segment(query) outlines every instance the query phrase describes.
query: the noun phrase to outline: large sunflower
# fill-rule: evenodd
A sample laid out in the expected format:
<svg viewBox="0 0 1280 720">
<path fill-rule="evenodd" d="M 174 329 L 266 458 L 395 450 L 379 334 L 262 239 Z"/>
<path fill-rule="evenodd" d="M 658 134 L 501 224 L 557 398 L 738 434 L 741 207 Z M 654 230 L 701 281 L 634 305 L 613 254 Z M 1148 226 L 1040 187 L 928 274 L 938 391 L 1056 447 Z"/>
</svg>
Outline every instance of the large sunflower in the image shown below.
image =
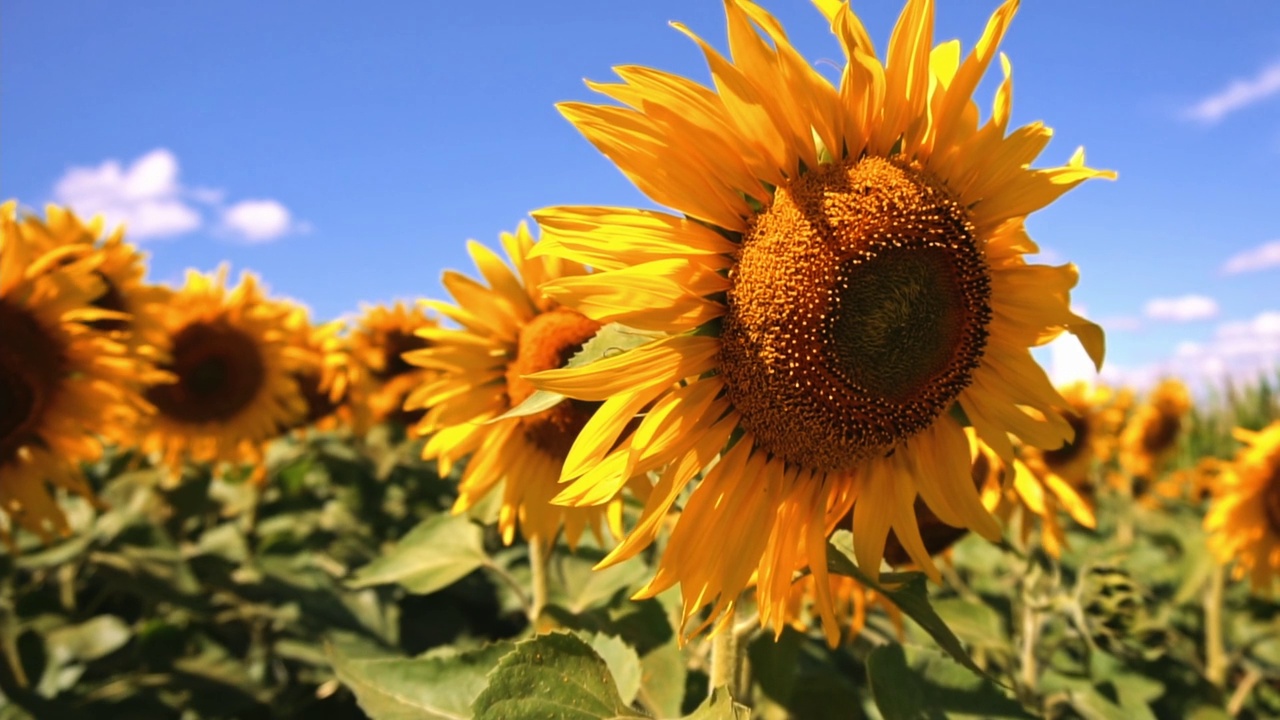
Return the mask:
<svg viewBox="0 0 1280 720">
<path fill-rule="evenodd" d="M 134 390 L 138 367 L 125 345 L 91 328 L 89 324 L 119 317 L 91 305 L 105 290 L 92 262 L 68 261 L 76 250 L 31 242 L 20 229 L 16 216 L 16 202 L 0 205 L 0 344 L 0 505 L 12 521 L 44 536 L 67 531 L 65 520 L 47 489 L 47 483 L 84 495 L 91 495 L 77 463 L 98 458 L 103 450 L 98 436 L 118 434 L 118 424 L 131 424 L 147 407 Z"/>
<path fill-rule="evenodd" d="M 535 214 L 545 234 L 539 251 L 585 263 L 603 272 L 549 282 L 548 296 L 596 320 L 673 333 L 670 337 L 588 366 L 541 373 L 535 385 L 602 405 L 567 457 L 565 500 L 585 504 L 608 498 L 626 481 L 637 457 L 656 456 L 670 462 L 635 528 L 610 559 L 628 557 L 650 543 L 662 518 L 694 476 L 725 451 L 690 497 L 644 596 L 681 584 L 686 618 L 709 604 L 711 622 L 727 614 L 752 576 L 758 575 L 764 618 L 780 618 L 794 572 L 807 564 L 826 588 L 825 537 L 852 506 L 855 553 L 868 572 L 877 573 L 890 528 L 917 562 L 927 558 L 912 509 L 918 495 L 943 522 L 994 538 L 1001 531 L 972 488 L 960 410 L 1000 456 L 1012 458 L 1011 432 L 1040 447 L 1055 448 L 1071 438 L 1071 426 L 1055 409 L 1064 403 L 1028 350 L 1068 331 L 1078 335 L 1096 364 L 1103 358 L 1103 330 L 1069 310 L 1076 267 L 1029 265 L 1022 255 L 1036 251 L 1023 219 L 1088 178 L 1111 175 L 1085 167 L 1079 150 L 1063 168 L 1030 169 L 1051 135 L 1039 122 L 1007 133 L 1012 91 L 1008 62 L 989 121 L 980 125 L 971 94 L 993 58 L 1017 4 L 1008 1 L 995 13 L 974 50 L 964 57 L 956 40 L 932 48 L 933 6 L 928 1 L 910 1 L 899 19 L 882 66 L 863 27 L 846 3 L 819 1 L 847 55 L 838 88 L 800 57 L 773 16 L 745 0 L 726 2 L 731 61 L 677 24 L 703 48 L 716 89 L 661 71 L 632 66 L 616 68 L 624 83 L 590 85 L 624 106 L 564 103 L 561 112 L 647 195 L 677 213 L 622 208 L 556 207 Z M 654 406 L 631 439 L 613 449 L 624 427 L 651 402 Z M 584 472 L 618 454 L 624 459 L 610 477 Z M 828 597 L 821 602 L 829 641 L 838 637 Z"/>
<path fill-rule="evenodd" d="M 1178 445 L 1183 433 L 1185 418 L 1191 407 L 1190 393 L 1184 383 L 1175 379 L 1165 379 L 1153 390 L 1146 403 L 1140 406 L 1126 424 L 1120 438 L 1120 458 L 1124 473 L 1121 479 L 1132 483 L 1131 488 L 1135 495 L 1141 495 L 1177 451 Z"/>
<path fill-rule="evenodd" d="M 289 305 L 267 299 L 253 274 L 244 273 L 238 286 L 228 291 L 226 266 L 211 275 L 189 271 L 185 286 L 170 297 L 165 321 L 167 361 L 162 368 L 173 374 L 175 381 L 148 386 L 145 397 L 158 409 L 148 425 L 143 450 L 162 453 L 166 463 L 176 471 L 184 459 L 198 462 L 255 464 L 255 477 L 261 477 L 262 446 L 307 411 L 293 375 L 298 363 L 287 350 Z"/>
<path fill-rule="evenodd" d="M 1280 573 L 1280 420 L 1257 432 L 1238 429 L 1235 434 L 1246 446 L 1238 454 L 1234 462 L 1224 467 L 1213 488 L 1212 506 L 1204 521 L 1205 530 L 1210 534 L 1209 546 L 1222 563 L 1235 562 L 1233 576 L 1240 579 L 1247 573 L 1254 591 L 1269 591 L 1275 575 Z"/>
<path fill-rule="evenodd" d="M 462 326 L 459 330 L 431 326 L 417 331 L 429 347 L 406 354 L 408 362 L 439 373 L 435 378 L 410 394 L 407 407 L 427 409 L 415 432 L 430 436 L 422 455 L 438 461 L 442 475 L 465 456 L 475 454 L 462 475 L 455 512 L 463 511 L 491 492 L 503 493 L 499 524 L 505 543 L 512 543 L 517 529 L 528 542 L 552 543 L 562 527 L 571 547 L 588 527 L 598 535 L 605 507 L 572 508 L 555 505 L 550 501 L 561 489 L 558 483 L 567 452 L 596 406 L 568 399 L 540 412 L 521 416 L 505 416 L 535 392 L 523 375 L 563 366 L 600 328 L 600 324 L 543 296 L 536 288 L 545 282 L 585 275 L 582 264 L 556 258 L 529 258 L 534 241 L 523 222 L 514 233 L 500 236 L 511 266 L 484 245 L 469 243 L 470 253 L 488 286 L 451 270 L 442 279 L 457 304 L 428 300 L 427 305 Z M 616 529 L 621 507 L 616 501 L 608 506 Z"/>
<path fill-rule="evenodd" d="M 404 353 L 428 347 L 427 341 L 417 333 L 421 330 L 437 327 L 437 323 L 420 308 L 398 301 L 390 308 L 379 305 L 367 306 L 356 320 L 350 335 L 350 349 L 352 362 L 354 402 L 358 402 L 362 415 L 358 424 L 363 429 L 369 424 L 392 420 L 409 426 L 421 419 L 422 410 L 404 410 L 405 400 L 410 392 L 430 379 L 432 372 L 407 363 Z"/>
</svg>

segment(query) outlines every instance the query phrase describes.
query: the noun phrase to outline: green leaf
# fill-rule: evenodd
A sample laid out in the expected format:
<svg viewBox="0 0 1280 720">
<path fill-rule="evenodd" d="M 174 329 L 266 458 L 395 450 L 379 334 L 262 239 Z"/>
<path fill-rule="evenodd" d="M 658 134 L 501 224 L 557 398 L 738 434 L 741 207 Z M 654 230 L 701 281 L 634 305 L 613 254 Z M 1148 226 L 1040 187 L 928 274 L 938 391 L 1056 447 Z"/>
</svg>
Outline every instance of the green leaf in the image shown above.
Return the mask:
<svg viewBox="0 0 1280 720">
<path fill-rule="evenodd" d="M 563 368 L 572 368 L 585 366 L 598 360 L 615 356 L 664 336 L 664 334 L 627 327 L 619 323 L 610 323 L 601 327 L 593 337 L 584 343 L 581 350 L 568 359 Z M 490 420 L 486 424 L 496 423 L 507 419 L 532 415 L 546 411 L 565 400 L 566 396 L 551 391 L 537 390 L 522 402 L 501 415 Z"/>
<path fill-rule="evenodd" d="M 685 717 L 684 720 L 750 720 L 751 716 L 750 709 L 733 701 L 726 688 L 716 688 L 711 696 L 701 704 L 695 712 Z"/>
<path fill-rule="evenodd" d="M 589 639 L 592 648 L 605 662 L 617 686 L 620 697 L 629 705 L 634 701 L 640 688 L 641 672 L 640 660 L 635 650 L 618 637 L 604 634 L 597 634 Z"/>
<path fill-rule="evenodd" d="M 907 664 L 903 647 L 895 643 L 878 647 L 869 654 L 866 665 L 868 684 L 877 707 L 885 720 L 915 720 L 925 714 L 924 697 L 919 679 Z"/>
<path fill-rule="evenodd" d="M 879 647 L 872 651 L 867 660 L 868 681 L 877 706 L 886 720 L 960 714 L 992 718 L 1031 718 L 1018 702 L 1008 696 L 991 682 L 968 671 L 935 650 L 911 647 L 911 664 L 902 645 L 892 644 Z"/>
<path fill-rule="evenodd" d="M 406 534 L 394 548 L 358 571 L 348 584 L 352 589 L 390 583 L 396 583 L 415 594 L 429 594 L 452 584 L 483 565 L 486 561 L 483 546 L 482 529 L 464 517 L 441 514 L 425 520 Z"/>
<path fill-rule="evenodd" d="M 933 606 L 938 615 L 955 634 L 969 644 L 993 648 L 1003 648 L 1008 646 L 1007 632 L 1003 618 L 995 609 L 981 602 L 958 597 L 935 599 Z"/>
<path fill-rule="evenodd" d="M 828 546 L 828 571 L 856 579 L 868 588 L 880 593 L 911 618 L 923 629 L 955 660 L 979 675 L 990 678 L 972 659 L 959 640 L 930 604 L 925 576 L 920 573 L 881 574 L 881 582 L 874 581 L 852 561 L 852 534 L 846 530 L 840 530 L 833 535 Z"/>
<path fill-rule="evenodd" d="M 641 671 L 639 698 L 645 707 L 658 717 L 669 718 L 679 716 L 683 704 L 688 672 L 683 654 L 678 644 L 673 639 L 651 651 L 640 659 Z"/>
<path fill-rule="evenodd" d="M 104 614 L 93 617 L 80 624 L 63 626 L 50 630 L 45 637 L 46 646 L 52 662 L 59 666 L 72 662 L 88 662 L 107 655 L 123 646 L 133 635 L 132 631 L 126 623 L 117 616 Z"/>
<path fill-rule="evenodd" d="M 640 558 L 632 558 L 618 564 L 599 570 L 592 569 L 605 555 L 604 551 L 583 544 L 574 553 L 557 552 L 553 555 L 549 575 L 552 581 L 548 601 L 578 614 L 606 603 L 621 590 L 631 587 L 648 576 L 649 571 Z"/>
<path fill-rule="evenodd" d="M 327 650 L 333 669 L 339 680 L 352 690 L 365 713 L 373 720 L 459 720 L 471 717 L 470 707 L 488 683 L 487 677 L 502 656 L 512 651 L 512 644 L 498 643 L 476 650 L 454 654 L 437 654 L 414 658 L 386 656 L 348 657 L 332 643 Z"/>
<path fill-rule="evenodd" d="M 490 676 L 489 686 L 477 697 L 473 706 L 476 720 L 543 720 L 554 717 L 560 720 L 602 720 L 616 718 L 644 717 L 624 703 L 604 660 L 579 638 L 566 633 L 551 633 L 516 644 L 514 651 L 504 657 Z"/>
</svg>

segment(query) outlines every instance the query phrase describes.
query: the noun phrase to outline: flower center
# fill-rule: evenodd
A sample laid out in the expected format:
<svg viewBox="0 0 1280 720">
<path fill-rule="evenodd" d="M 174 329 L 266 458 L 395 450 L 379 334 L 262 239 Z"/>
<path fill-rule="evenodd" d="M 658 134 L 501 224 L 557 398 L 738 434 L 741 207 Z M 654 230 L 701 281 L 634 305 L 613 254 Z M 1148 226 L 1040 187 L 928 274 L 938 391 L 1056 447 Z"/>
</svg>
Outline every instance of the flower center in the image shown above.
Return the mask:
<svg viewBox="0 0 1280 720">
<path fill-rule="evenodd" d="M 381 368 L 372 369 L 372 374 L 380 380 L 385 382 L 415 370 L 420 369 L 406 361 L 402 356 L 406 352 L 423 349 L 429 345 L 427 340 L 412 333 L 396 329 L 386 331 L 381 344 L 382 354 Z"/>
<path fill-rule="evenodd" d="M 1042 456 L 1046 464 L 1050 467 L 1056 469 L 1065 467 L 1081 455 L 1089 440 L 1089 428 L 1088 423 L 1084 417 L 1078 413 L 1068 410 L 1063 410 L 1061 414 L 1074 430 L 1074 439 L 1057 449 L 1044 451 Z"/>
<path fill-rule="evenodd" d="M 557 308 L 537 316 L 520 330 L 517 357 L 508 366 L 506 374 L 507 392 L 511 407 L 518 406 L 536 390 L 522 375 L 563 367 L 601 327 L 598 323 L 572 310 Z M 543 412 L 519 418 L 526 437 L 530 442 L 551 456 L 561 459 L 565 458 L 579 432 L 600 403 L 568 399 Z"/>
<path fill-rule="evenodd" d="M 146 398 L 154 404 L 160 413 L 180 422 L 195 424 L 230 421 L 253 402 L 266 381 L 266 364 L 259 344 L 254 337 L 222 320 L 194 322 L 181 329 L 173 338 L 172 363 L 164 367 L 176 376 L 177 382 L 153 386 L 146 391 Z"/>
<path fill-rule="evenodd" d="M 761 446 L 790 463 L 817 470 L 840 470 L 877 453 L 881 454 L 923 429 L 952 404 L 981 360 L 989 317 L 989 272 L 966 212 L 942 187 L 911 165 L 878 157 L 866 157 L 854 163 L 823 166 L 777 189 L 772 205 L 753 220 L 733 268 L 719 364 L 730 398 Z"/>
<path fill-rule="evenodd" d="M 1181 420 L 1178 415 L 1160 412 L 1144 426 L 1141 441 L 1143 450 L 1152 455 L 1159 454 L 1172 447 L 1181 429 Z"/>
<path fill-rule="evenodd" d="M 95 271 L 105 288 L 102 294 L 92 302 L 93 307 L 114 312 L 128 312 L 124 296 L 116 285 L 103 273 Z M 121 319 L 102 319 L 87 323 L 94 329 L 105 332 L 125 331 L 129 329 L 129 322 Z"/>
<path fill-rule="evenodd" d="M 29 311 L 0 299 L 0 335 L 4 340 L 0 345 L 0 464 L 4 463 L 21 447 L 34 439 L 33 432 L 39 425 L 54 396 L 58 392 L 67 361 L 60 343 L 52 337 Z"/>
</svg>

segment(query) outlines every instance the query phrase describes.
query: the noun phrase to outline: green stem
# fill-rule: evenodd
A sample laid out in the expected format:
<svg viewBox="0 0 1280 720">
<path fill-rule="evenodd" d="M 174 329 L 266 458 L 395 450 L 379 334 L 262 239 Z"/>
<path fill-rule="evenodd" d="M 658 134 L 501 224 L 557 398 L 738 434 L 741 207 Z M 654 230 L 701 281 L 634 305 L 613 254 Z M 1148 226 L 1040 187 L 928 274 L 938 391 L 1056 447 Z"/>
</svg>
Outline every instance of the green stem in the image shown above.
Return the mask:
<svg viewBox="0 0 1280 720">
<path fill-rule="evenodd" d="M 731 694 L 735 693 L 740 659 L 740 655 L 737 635 L 734 631 L 734 620 L 732 609 L 713 638 L 709 690 L 712 694 L 718 688 L 728 688 Z"/>
<path fill-rule="evenodd" d="M 1039 612 L 1029 599 L 1024 598 L 1022 612 L 1021 655 L 1020 669 L 1021 673 L 1021 683 L 1025 692 L 1029 695 L 1034 695 L 1038 684 L 1038 664 L 1036 654 L 1040 624 Z"/>
<path fill-rule="evenodd" d="M 1224 687 L 1228 668 L 1224 645 L 1223 634 L 1222 608 L 1225 583 L 1225 568 L 1215 563 L 1204 598 L 1205 646 L 1205 669 L 1206 679 L 1218 688 Z"/>
<path fill-rule="evenodd" d="M 549 560 L 549 548 L 547 542 L 541 538 L 534 538 L 529 544 L 529 560 L 531 568 L 531 599 L 529 605 L 529 617 L 536 630 L 538 620 L 547 601 L 547 575 Z"/>
</svg>

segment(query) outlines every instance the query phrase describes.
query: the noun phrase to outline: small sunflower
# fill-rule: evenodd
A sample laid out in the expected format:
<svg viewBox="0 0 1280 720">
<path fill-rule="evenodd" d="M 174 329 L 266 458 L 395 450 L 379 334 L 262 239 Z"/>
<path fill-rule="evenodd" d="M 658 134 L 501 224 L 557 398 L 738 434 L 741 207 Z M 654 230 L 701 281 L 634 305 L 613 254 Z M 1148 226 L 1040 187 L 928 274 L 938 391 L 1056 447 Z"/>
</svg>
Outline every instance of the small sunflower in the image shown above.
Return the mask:
<svg viewBox="0 0 1280 720">
<path fill-rule="evenodd" d="M 596 405 L 569 399 L 529 416 L 504 416 L 535 393 L 525 374 L 562 367 L 600 328 L 600 324 L 543 296 L 536 288 L 545 282 L 585 275 L 582 264 L 553 258 L 529 258 L 534 241 L 523 222 L 514 233 L 500 236 L 510 264 L 480 243 L 469 243 L 470 253 L 488 285 L 449 270 L 442 281 L 458 304 L 430 301 L 425 304 L 462 326 L 458 329 L 427 327 L 418 331 L 429 347 L 406 354 L 409 363 L 439 373 L 409 396 L 408 407 L 428 409 L 415 432 L 430 436 L 422 456 L 437 460 L 441 474 L 447 474 L 454 463 L 474 453 L 461 478 L 455 512 L 462 512 L 491 492 L 503 492 L 499 524 L 505 543 L 511 544 L 518 528 L 525 540 L 552 543 L 562 527 L 567 541 L 573 547 L 587 527 L 599 536 L 600 522 L 607 513 L 616 526 L 621 508 L 617 501 L 607 507 L 570 508 L 553 504 L 562 467 L 574 439 L 590 418 Z"/>
<path fill-rule="evenodd" d="M 970 483 L 967 445 L 956 405 L 1001 457 L 1014 456 L 1007 432 L 1050 450 L 1071 439 L 1071 425 L 1054 410 L 1065 403 L 1028 351 L 1068 331 L 1078 335 L 1096 364 L 1103 360 L 1103 330 L 1069 310 L 1077 269 L 1027 264 L 1022 255 L 1036 251 L 1023 219 L 1089 178 L 1112 176 L 1086 167 L 1080 150 L 1062 168 L 1030 168 L 1052 134 L 1039 122 L 1008 132 L 1012 89 L 1007 60 L 990 119 L 980 125 L 973 95 L 1018 5 L 1008 1 L 996 11 L 973 51 L 962 57 L 958 40 L 932 47 L 933 3 L 911 0 L 899 18 L 883 65 L 848 4 L 820 1 L 847 59 L 837 88 L 799 55 L 773 16 L 746 0 L 727 1 L 729 59 L 677 24 L 703 49 L 715 89 L 661 71 L 631 66 L 615 68 L 623 83 L 589 85 L 622 106 L 564 103 L 560 111 L 654 201 L 675 211 L 560 206 L 534 213 L 545 235 L 538 252 L 583 262 L 601 272 L 548 282 L 547 295 L 595 320 L 670 333 L 669 337 L 578 369 L 551 370 L 534 377 L 538 387 L 602 404 L 565 461 L 566 502 L 600 503 L 622 488 L 638 456 L 657 456 L 668 464 L 636 527 L 608 560 L 617 561 L 652 543 L 657 526 L 688 484 L 718 456 L 684 506 L 654 579 L 639 594 L 647 597 L 680 583 L 686 619 L 710 605 L 709 623 L 723 624 L 750 578 L 758 576 L 762 621 L 780 623 L 793 574 L 808 564 L 821 591 L 828 586 L 824 540 L 852 507 L 855 554 L 865 570 L 877 574 L 890 529 L 921 566 L 928 559 L 913 511 L 917 496 L 943 521 L 996 539 L 1001 531 Z M 651 410 L 631 438 L 614 447 L 638 411 L 650 405 L 665 411 L 659 427 Z M 829 641 L 839 638 L 828 596 L 820 602 Z M 607 478 L 587 471 L 600 462 L 619 468 Z"/>
<path fill-rule="evenodd" d="M 1062 389 L 1066 403 L 1060 411 L 1074 429 L 1074 438 L 1058 449 L 1046 450 L 1028 446 L 1020 447 L 1022 460 L 1040 477 L 1053 476 L 1085 497 L 1094 497 L 1094 469 L 1099 460 L 1109 457 L 1113 449 L 1118 421 L 1110 405 L 1111 391 L 1103 386 L 1092 386 L 1084 382 L 1079 382 Z"/>
<path fill-rule="evenodd" d="M 999 503 L 995 505 L 994 511 L 1008 527 L 1011 523 L 1014 515 L 1020 515 L 1020 540 L 1025 545 L 1036 524 L 1040 525 L 1040 544 L 1050 556 L 1059 557 L 1063 548 L 1067 546 L 1065 532 L 1060 516 L 1064 512 L 1081 526 L 1091 529 L 1096 528 L 1096 517 L 1091 503 L 1074 487 L 1061 477 L 1040 464 L 1033 468 L 1020 458 L 1013 460 L 1013 480 L 1003 490 Z"/>
<path fill-rule="evenodd" d="M 76 250 L 31 242 L 22 231 L 16 217 L 16 202 L 0 204 L 0 339 L 0 448 L 0 505 L 12 521 L 46 537 L 67 531 L 66 521 L 47 488 L 47 484 L 92 497 L 77 463 L 98 458 L 102 451 L 99 435 L 117 435 L 119 423 L 130 424 L 148 408 L 135 391 L 138 366 L 124 344 L 91 328 L 89 324 L 118 317 L 93 306 L 93 301 L 104 293 L 103 283 L 92 262 L 67 262 Z"/>
<path fill-rule="evenodd" d="M 360 427 L 391 420 L 410 427 L 422 418 L 422 410 L 404 410 L 405 398 L 415 388 L 430 380 L 432 372 L 408 363 L 404 358 L 405 353 L 426 348 L 429 342 L 417 333 L 421 330 L 437 327 L 437 322 L 419 308 L 397 301 L 391 308 L 379 305 L 367 306 L 355 322 L 350 335 L 350 347 L 355 395 L 366 416 Z"/>
<path fill-rule="evenodd" d="M 295 420 L 292 429 L 300 429 L 313 426 L 321 430 L 330 430 L 354 424 L 355 410 L 348 401 L 351 384 L 351 364 L 348 342 L 344 335 L 345 321 L 336 320 L 316 326 L 311 323 L 308 311 L 303 306 L 292 306 L 286 317 L 286 323 L 289 351 L 296 361 L 292 376 L 306 404 L 306 412 Z"/>
<path fill-rule="evenodd" d="M 1146 403 L 1140 406 L 1127 423 L 1121 435 L 1120 459 L 1124 474 L 1130 481 L 1135 495 L 1141 495 L 1143 490 L 1150 485 L 1176 452 L 1184 429 L 1185 418 L 1191 407 L 1189 391 L 1183 383 L 1175 379 L 1166 379 L 1157 386 Z"/>
<path fill-rule="evenodd" d="M 1238 579 L 1248 574 L 1254 592 L 1269 592 L 1275 575 L 1280 572 L 1280 420 L 1257 432 L 1238 429 L 1234 435 L 1245 445 L 1231 464 L 1224 467 L 1214 484 L 1212 505 L 1204 521 L 1210 547 L 1221 563 L 1234 563 L 1233 576 Z"/>
<path fill-rule="evenodd" d="M 142 446 L 145 451 L 161 453 L 167 465 L 176 470 L 185 459 L 197 462 L 255 464 L 255 478 L 262 477 L 262 444 L 278 435 L 281 428 L 290 427 L 307 410 L 293 375 L 298 363 L 287 350 L 289 306 L 268 299 L 253 274 L 244 273 L 238 286 L 228 291 L 226 266 L 209 276 L 190 270 L 184 288 L 172 292 L 164 318 L 166 338 L 164 349 L 169 359 L 161 368 L 171 373 L 175 381 L 150 385 L 144 395 L 158 410 L 148 424 Z"/>
</svg>

